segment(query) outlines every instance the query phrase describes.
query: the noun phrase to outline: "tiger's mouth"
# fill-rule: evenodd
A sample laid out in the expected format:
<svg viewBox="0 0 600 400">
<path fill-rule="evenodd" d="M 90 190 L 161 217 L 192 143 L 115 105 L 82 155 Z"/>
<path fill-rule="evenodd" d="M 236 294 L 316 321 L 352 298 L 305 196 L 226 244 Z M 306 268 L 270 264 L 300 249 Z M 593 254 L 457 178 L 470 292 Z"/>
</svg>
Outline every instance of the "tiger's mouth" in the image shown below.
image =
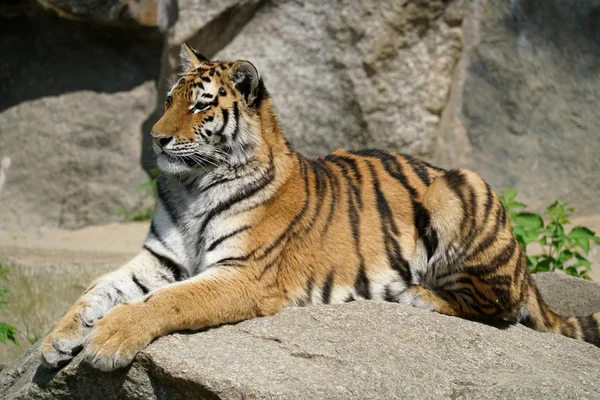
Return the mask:
<svg viewBox="0 0 600 400">
<path fill-rule="evenodd" d="M 192 156 L 186 155 L 174 155 L 166 153 L 164 153 L 170 163 L 175 163 L 184 164 L 189 167 L 193 167 L 202 164 L 198 159 Z"/>
<path fill-rule="evenodd" d="M 216 166 L 216 164 L 199 155 L 195 154 L 178 155 L 169 153 L 163 150 L 157 156 L 157 164 L 159 169 L 166 172 L 179 173 L 192 172 L 196 170 L 200 170 L 205 171 Z"/>
</svg>

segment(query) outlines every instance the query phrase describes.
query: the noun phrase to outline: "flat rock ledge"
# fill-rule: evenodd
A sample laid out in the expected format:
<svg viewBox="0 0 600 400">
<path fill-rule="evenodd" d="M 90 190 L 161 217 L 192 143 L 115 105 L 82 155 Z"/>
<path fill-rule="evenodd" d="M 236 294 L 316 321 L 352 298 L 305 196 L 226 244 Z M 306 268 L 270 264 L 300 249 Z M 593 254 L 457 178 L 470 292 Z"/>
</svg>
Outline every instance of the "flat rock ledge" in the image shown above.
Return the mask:
<svg viewBox="0 0 600 400">
<path fill-rule="evenodd" d="M 39 342 L 0 373 L 0 399 L 356 399 L 425 398 L 448 399 L 600 399 L 600 349 L 589 344 L 551 334 L 538 333 L 519 325 L 495 327 L 390 303 L 369 301 L 336 306 L 320 306 L 286 309 L 274 317 L 260 318 L 193 334 L 175 334 L 159 339 L 138 355 L 132 367 L 109 373 L 96 371 L 81 360 L 81 356 L 59 371 L 47 370 L 39 364 Z M 592 307 L 600 311 L 600 285 L 555 274 L 545 274 L 537 278 L 540 288 L 554 307 L 563 312 L 577 304 L 587 314 Z"/>
</svg>

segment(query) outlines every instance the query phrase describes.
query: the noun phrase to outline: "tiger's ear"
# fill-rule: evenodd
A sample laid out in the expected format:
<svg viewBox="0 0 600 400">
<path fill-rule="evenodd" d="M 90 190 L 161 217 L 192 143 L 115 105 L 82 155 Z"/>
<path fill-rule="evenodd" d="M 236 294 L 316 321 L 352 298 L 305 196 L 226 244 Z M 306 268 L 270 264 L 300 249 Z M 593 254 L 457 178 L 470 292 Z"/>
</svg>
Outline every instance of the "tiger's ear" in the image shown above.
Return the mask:
<svg viewBox="0 0 600 400">
<path fill-rule="evenodd" d="M 189 46 L 185 42 L 180 49 L 180 56 L 182 71 L 187 72 L 192 70 L 200 66 L 202 62 L 209 61 L 207 58 Z"/>
<path fill-rule="evenodd" d="M 260 77 L 258 72 L 254 65 L 247 61 L 237 61 L 231 66 L 229 75 L 231 83 L 240 93 L 249 107 L 253 106 L 257 100 L 260 82 Z"/>
</svg>

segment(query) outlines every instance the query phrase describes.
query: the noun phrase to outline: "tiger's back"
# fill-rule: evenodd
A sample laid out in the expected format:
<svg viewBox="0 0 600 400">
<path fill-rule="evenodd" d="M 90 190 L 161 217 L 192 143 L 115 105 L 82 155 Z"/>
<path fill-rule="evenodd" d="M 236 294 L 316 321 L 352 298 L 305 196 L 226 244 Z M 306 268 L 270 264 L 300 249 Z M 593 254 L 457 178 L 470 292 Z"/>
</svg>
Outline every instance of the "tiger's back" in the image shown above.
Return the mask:
<svg viewBox="0 0 600 400">
<path fill-rule="evenodd" d="M 395 300 L 412 280 L 410 261 L 414 259 L 418 234 L 415 223 L 420 199 L 431 181 L 443 172 L 417 159 L 376 150 L 349 152 L 339 150 L 331 155 L 310 161 L 297 154 L 293 169 L 298 171 L 290 177 L 289 183 L 274 198 L 272 206 L 276 208 L 260 216 L 257 231 L 262 234 L 251 236 L 265 238 L 251 252 L 256 251 L 254 262 L 264 261 L 262 275 L 277 275 L 277 283 L 286 294 L 288 303 L 298 305 L 339 303 L 362 299 Z"/>
</svg>

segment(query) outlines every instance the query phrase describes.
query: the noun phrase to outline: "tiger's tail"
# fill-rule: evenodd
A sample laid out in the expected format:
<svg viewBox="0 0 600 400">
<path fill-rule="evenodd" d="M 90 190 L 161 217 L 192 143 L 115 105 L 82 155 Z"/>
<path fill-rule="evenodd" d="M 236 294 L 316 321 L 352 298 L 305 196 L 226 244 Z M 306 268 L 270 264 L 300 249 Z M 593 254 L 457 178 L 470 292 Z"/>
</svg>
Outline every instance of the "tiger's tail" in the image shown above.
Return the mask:
<svg viewBox="0 0 600 400">
<path fill-rule="evenodd" d="M 563 316 L 551 309 L 544 301 L 538 289 L 530 276 L 528 276 L 529 283 L 525 297 L 525 301 L 520 311 L 517 321 L 532 329 L 542 332 L 550 332 L 560 334 L 572 338 L 585 341 L 600 347 L 600 313 L 596 313 L 586 316 Z"/>
</svg>

